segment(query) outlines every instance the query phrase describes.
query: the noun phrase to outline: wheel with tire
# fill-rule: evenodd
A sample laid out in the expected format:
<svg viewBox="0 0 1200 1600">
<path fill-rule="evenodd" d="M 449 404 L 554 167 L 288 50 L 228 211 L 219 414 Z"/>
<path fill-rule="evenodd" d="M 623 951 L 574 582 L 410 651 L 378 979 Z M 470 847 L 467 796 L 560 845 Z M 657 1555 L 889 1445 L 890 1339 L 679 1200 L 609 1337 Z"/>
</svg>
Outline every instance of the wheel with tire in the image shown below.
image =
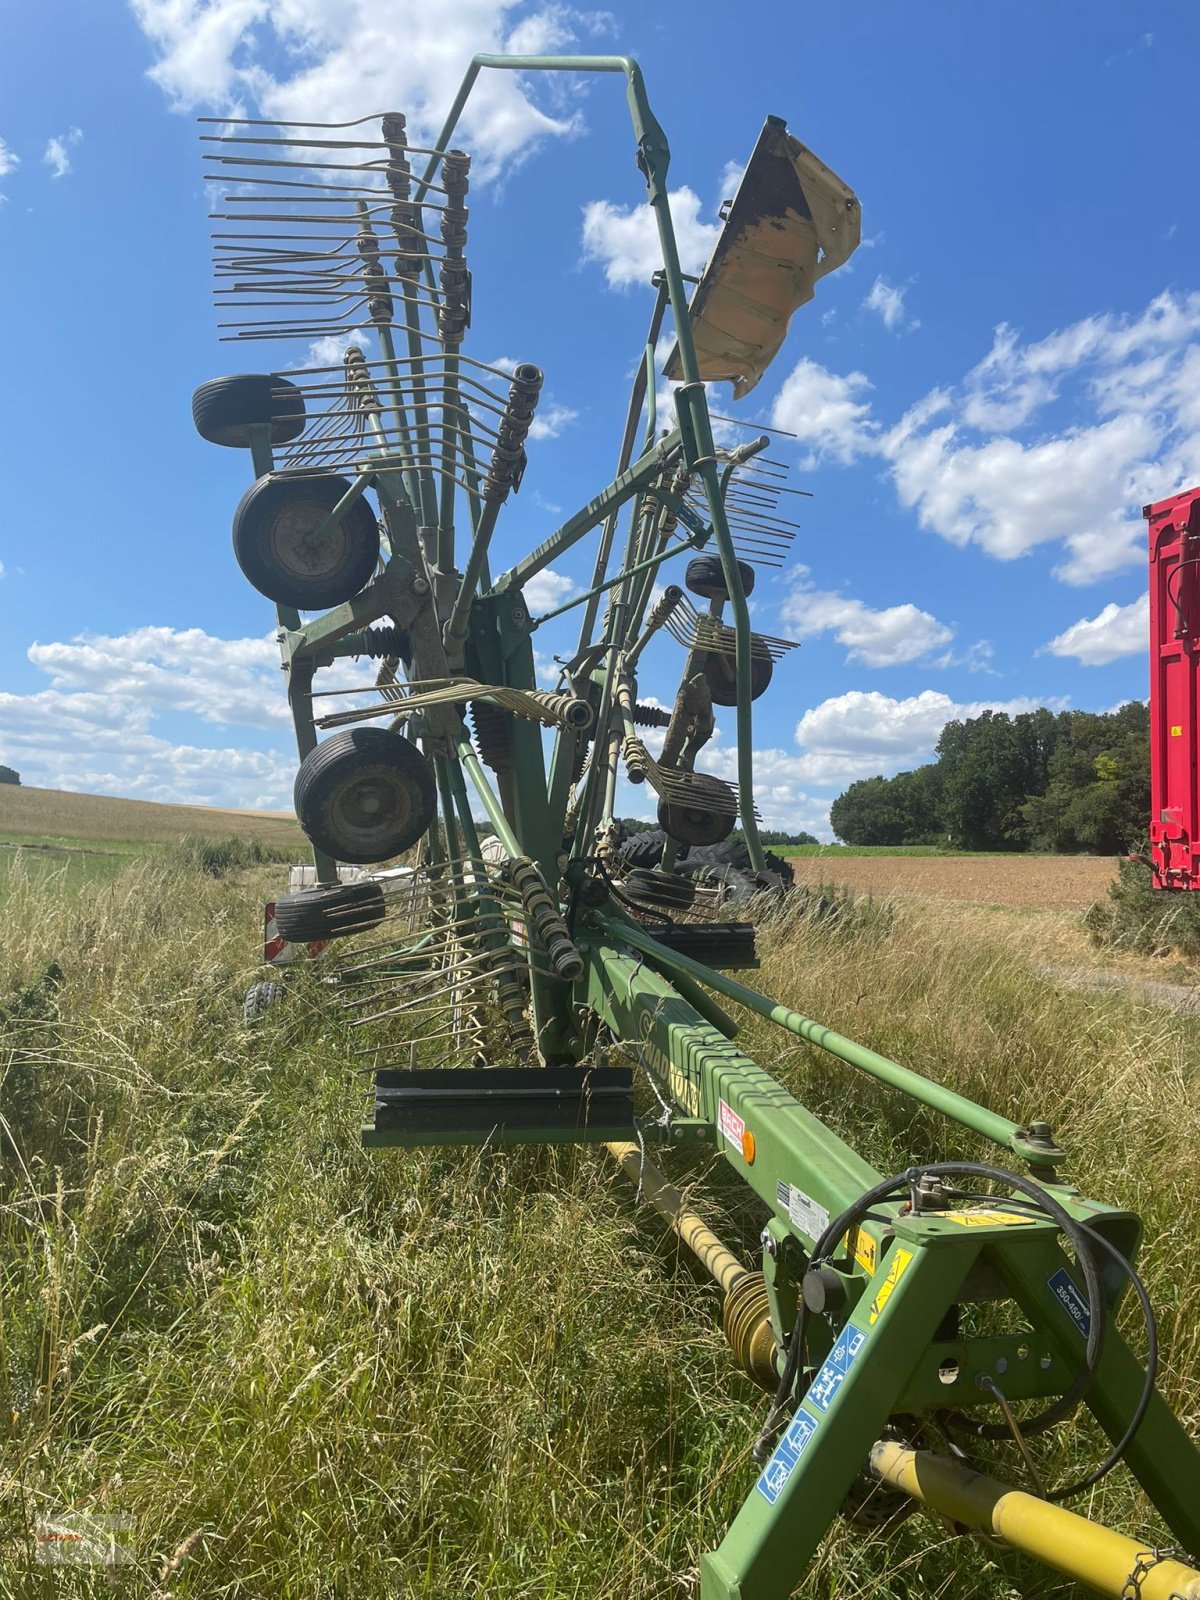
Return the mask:
<svg viewBox="0 0 1200 1600">
<path fill-rule="evenodd" d="M 736 814 L 723 808 L 728 805 L 729 789 L 720 781 L 707 775 L 697 775 L 685 801 L 660 799 L 657 810 L 658 820 L 665 831 L 676 841 L 689 846 L 718 843 L 728 837 L 736 823 Z M 712 796 L 713 806 L 705 803 L 705 795 Z"/>
<path fill-rule="evenodd" d="M 347 884 L 323 885 L 282 897 L 276 902 L 275 920 L 278 933 L 291 942 L 300 943 L 329 940 L 373 928 L 383 920 L 386 908 L 382 886 L 374 881 Z"/>
<path fill-rule="evenodd" d="M 249 430 L 255 426 L 269 425 L 271 445 L 284 444 L 298 437 L 304 429 L 306 416 L 303 392 L 294 384 L 277 374 L 241 374 L 211 380 L 197 388 L 192 397 L 193 421 L 198 433 L 208 442 L 232 448 L 248 448 L 251 442 Z"/>
<path fill-rule="evenodd" d="M 689 851 L 686 860 L 688 873 L 693 873 L 706 866 L 731 866 L 748 873 L 753 872 L 750 854 L 744 839 L 729 839 L 717 844 L 697 847 Z M 794 868 L 789 860 L 768 849 L 763 851 L 765 872 L 779 878 L 790 885 L 794 882 Z"/>
<path fill-rule="evenodd" d="M 737 706 L 736 664 L 734 656 L 718 652 L 708 652 L 703 659 L 703 672 L 714 704 L 729 707 Z M 751 677 L 750 698 L 752 702 L 760 698 L 770 686 L 773 674 L 773 662 L 764 649 L 751 653 Z"/>
<path fill-rule="evenodd" d="M 631 836 L 622 842 L 619 852 L 622 861 L 628 869 L 653 869 L 660 865 L 669 837 L 663 829 L 647 829 Z"/>
<path fill-rule="evenodd" d="M 691 592 L 703 598 L 725 600 L 729 597 L 723 568 L 720 558 L 713 556 L 698 556 L 689 561 L 685 574 L 685 584 Z M 738 561 L 736 565 L 741 578 L 743 591 L 747 598 L 752 594 L 755 583 L 755 571 L 748 564 Z"/>
<path fill-rule="evenodd" d="M 313 844 L 334 858 L 348 863 L 376 864 L 402 854 L 425 834 L 435 814 L 435 781 L 431 765 L 412 742 L 392 730 L 360 726 L 338 732 L 317 745 L 304 760 L 295 779 L 294 806 L 299 823 Z"/>
<path fill-rule="evenodd" d="M 233 547 L 240 569 L 255 588 L 273 602 L 305 610 L 320 610 L 339 605 L 357 595 L 374 573 L 379 556 L 379 527 L 369 505 L 360 497 L 336 524 L 318 539 L 313 536 L 351 485 L 335 473 L 284 478 L 262 478 L 245 494 L 234 515 Z"/>
<path fill-rule="evenodd" d="M 635 869 L 627 874 L 621 891 L 638 905 L 671 912 L 688 910 L 696 899 L 696 885 L 687 878 L 654 869 Z"/>
<path fill-rule="evenodd" d="M 282 984 L 276 981 L 260 981 L 249 986 L 243 1004 L 243 1021 L 250 1024 L 283 998 L 284 988 Z"/>
</svg>

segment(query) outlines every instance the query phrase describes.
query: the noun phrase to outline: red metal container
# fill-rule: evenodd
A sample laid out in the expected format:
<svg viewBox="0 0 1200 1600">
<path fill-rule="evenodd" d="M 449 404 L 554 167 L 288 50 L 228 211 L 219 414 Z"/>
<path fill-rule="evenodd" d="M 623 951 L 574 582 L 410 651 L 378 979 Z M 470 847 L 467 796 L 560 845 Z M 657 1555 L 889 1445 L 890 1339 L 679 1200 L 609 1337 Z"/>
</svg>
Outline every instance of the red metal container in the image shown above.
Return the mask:
<svg viewBox="0 0 1200 1600">
<path fill-rule="evenodd" d="M 1200 487 L 1142 508 L 1149 525 L 1151 811 L 1150 834 L 1154 887 L 1170 889 L 1200 889 L 1200 795 L 1197 746 L 1200 733 Z"/>
</svg>

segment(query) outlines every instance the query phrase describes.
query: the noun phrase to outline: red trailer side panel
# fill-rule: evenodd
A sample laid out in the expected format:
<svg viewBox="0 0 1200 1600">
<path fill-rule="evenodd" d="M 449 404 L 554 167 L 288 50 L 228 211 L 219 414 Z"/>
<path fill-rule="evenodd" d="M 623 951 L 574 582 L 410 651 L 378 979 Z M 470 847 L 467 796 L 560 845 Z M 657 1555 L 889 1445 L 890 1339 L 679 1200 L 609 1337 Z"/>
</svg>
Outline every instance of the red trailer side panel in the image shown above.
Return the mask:
<svg viewBox="0 0 1200 1600">
<path fill-rule="evenodd" d="M 1150 834 L 1154 887 L 1171 889 L 1200 889 L 1200 793 L 1197 782 L 1200 649 L 1200 491 L 1199 487 L 1144 508 L 1149 530 L 1151 809 Z"/>
</svg>

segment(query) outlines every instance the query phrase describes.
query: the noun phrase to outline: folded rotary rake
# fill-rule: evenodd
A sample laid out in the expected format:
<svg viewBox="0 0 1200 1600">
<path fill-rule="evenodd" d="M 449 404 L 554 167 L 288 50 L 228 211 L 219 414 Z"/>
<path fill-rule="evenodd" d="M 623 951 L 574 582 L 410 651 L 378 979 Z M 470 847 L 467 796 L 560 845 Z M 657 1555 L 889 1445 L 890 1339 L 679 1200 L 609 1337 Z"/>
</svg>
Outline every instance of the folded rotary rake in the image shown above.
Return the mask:
<svg viewBox="0 0 1200 1600">
<path fill-rule="evenodd" d="M 715 442 L 704 382 L 730 380 L 737 399 L 753 389 L 821 276 L 844 262 L 859 241 L 858 201 L 776 118 L 768 118 L 695 293 L 680 268 L 666 186 L 669 150 L 632 59 L 476 56 L 435 146 L 414 148 L 398 113 L 338 125 L 229 121 L 205 138 L 218 197 L 215 261 L 222 336 L 238 343 L 296 339 L 345 353 L 306 370 L 218 378 L 195 392 L 194 422 L 208 441 L 249 450 L 255 478 L 234 516 L 234 552 L 248 580 L 273 603 L 299 752 L 295 810 L 314 847 L 318 886 L 278 903 L 279 932 L 292 939 L 339 939 L 334 985 L 375 1081 L 368 1145 L 604 1143 L 722 1286 L 726 1337 L 744 1368 L 772 1394 L 743 1508 L 701 1569 L 701 1600 L 784 1600 L 840 1510 L 869 1521 L 918 1503 L 1113 1596 L 1200 1597 L 1200 1574 L 1188 1557 L 1102 1529 L 1060 1506 L 1124 1461 L 1182 1547 L 1200 1550 L 1200 1454 L 1156 1390 L 1154 1319 L 1133 1265 L 1142 1229 L 1133 1214 L 1085 1199 L 1060 1171 L 1066 1156 L 1042 1120 L 1011 1121 L 777 1003 L 729 975 L 755 965 L 753 924 L 727 920 L 747 894 L 787 892 L 788 872 L 761 850 L 753 801 L 752 712 L 790 643 L 751 632 L 747 601 L 758 566 L 779 566 L 795 533 L 783 470 L 760 435 L 736 446 Z M 653 310 L 611 480 L 507 572 L 491 572 L 496 522 L 523 480 L 543 375 L 532 363 L 503 370 L 464 353 L 472 318 L 468 156 L 450 143 L 473 84 L 482 70 L 613 72 L 623 78 L 661 255 Z M 947 1160 L 883 1177 L 740 1050 L 733 1003 L 999 1146 L 1009 1167 Z M 648 1159 L 648 1140 L 718 1151 L 764 1206 L 762 1270 L 751 1270 L 717 1240 Z M 1104 1461 L 1073 1485 L 1018 1492 L 981 1472 L 1006 1446 L 1016 1472 L 1034 1473 L 1028 1442 L 1083 1404 L 1113 1443 Z M 529 580 L 586 539 L 595 557 L 587 590 L 538 617 L 525 602 Z M 576 609 L 579 641 L 551 692 L 537 685 L 532 639 L 540 625 Z M 661 837 L 623 843 L 613 810 L 620 775 L 657 793 Z M 643 695 L 642 654 L 657 634 L 683 649 L 680 683 L 670 710 Z M 715 730 L 714 705 L 736 712 L 736 784 L 696 767 Z M 671 313 L 674 417 L 657 416 L 655 350 Z M 1149 1330 L 1147 1362 L 1138 1362 L 1114 1320 L 1132 1288 Z M 319 687 L 318 673 L 347 658 L 379 663 L 355 689 Z M 659 575 L 685 556 L 684 584 L 705 609 Z M 360 882 L 339 882 L 338 862 L 373 868 Z M 636 1110 L 635 1075 L 650 1087 L 652 1115 Z"/>
</svg>

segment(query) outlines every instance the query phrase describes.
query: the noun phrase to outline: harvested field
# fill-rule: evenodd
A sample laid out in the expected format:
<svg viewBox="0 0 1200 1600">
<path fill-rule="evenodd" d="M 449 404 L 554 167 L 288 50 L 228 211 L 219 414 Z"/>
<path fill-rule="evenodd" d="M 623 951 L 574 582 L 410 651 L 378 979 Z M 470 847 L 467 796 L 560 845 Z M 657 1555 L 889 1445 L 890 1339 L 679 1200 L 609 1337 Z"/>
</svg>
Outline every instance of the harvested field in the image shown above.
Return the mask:
<svg viewBox="0 0 1200 1600">
<path fill-rule="evenodd" d="M 791 858 L 797 884 L 837 883 L 861 892 L 947 898 L 958 902 L 1060 910 L 1083 911 L 1106 891 L 1116 872 L 1114 858 L 1086 856 L 936 856 L 842 855 L 834 853 Z"/>
<path fill-rule="evenodd" d="M 213 809 L 11 785 L 0 785 L 0 839 L 88 840 L 136 843 L 140 845 L 173 843 L 187 836 L 205 838 L 246 837 L 268 844 L 303 846 L 303 840 L 296 822 L 285 814 Z"/>
</svg>

